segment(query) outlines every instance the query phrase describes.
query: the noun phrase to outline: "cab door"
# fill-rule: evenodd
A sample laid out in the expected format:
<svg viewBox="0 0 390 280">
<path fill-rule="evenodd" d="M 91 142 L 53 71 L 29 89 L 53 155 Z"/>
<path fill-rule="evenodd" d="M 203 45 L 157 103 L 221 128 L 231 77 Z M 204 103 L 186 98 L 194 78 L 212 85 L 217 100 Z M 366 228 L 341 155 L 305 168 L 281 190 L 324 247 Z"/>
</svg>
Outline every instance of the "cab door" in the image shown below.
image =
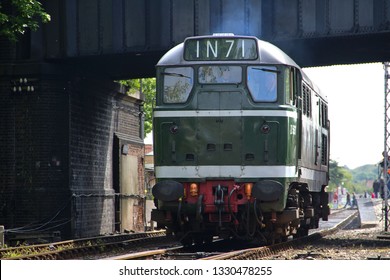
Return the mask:
<svg viewBox="0 0 390 280">
<path fill-rule="evenodd" d="M 197 104 L 198 113 L 197 122 L 197 135 L 198 165 L 239 165 L 241 156 L 242 112 L 241 114 L 242 102 L 242 93 L 239 91 L 203 91 L 198 93 Z"/>
</svg>

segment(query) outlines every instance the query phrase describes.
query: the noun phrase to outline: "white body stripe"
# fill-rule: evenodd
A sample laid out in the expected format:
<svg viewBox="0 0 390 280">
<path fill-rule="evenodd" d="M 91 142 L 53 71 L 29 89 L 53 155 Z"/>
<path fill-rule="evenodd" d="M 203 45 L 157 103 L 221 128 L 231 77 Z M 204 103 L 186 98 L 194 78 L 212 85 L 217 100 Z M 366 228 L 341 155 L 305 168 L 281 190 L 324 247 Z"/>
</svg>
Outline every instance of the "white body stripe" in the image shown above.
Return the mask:
<svg viewBox="0 0 390 280">
<path fill-rule="evenodd" d="M 179 110 L 175 111 L 154 111 L 154 117 L 227 117 L 250 116 L 257 116 L 264 117 L 262 116 L 271 117 L 284 117 L 297 118 L 297 113 L 292 111 L 268 110 L 201 110 L 195 111 L 197 110 L 184 111 Z"/>
<path fill-rule="evenodd" d="M 326 177 L 327 177 L 326 171 L 322 171 L 310 169 L 302 167 L 300 168 L 302 173 L 301 176 L 301 178 L 309 180 L 314 180 L 323 182 L 326 181 Z"/>
<path fill-rule="evenodd" d="M 212 166 L 155 166 L 156 178 L 216 178 L 220 177 L 229 178 L 278 178 L 299 177 L 295 166 L 221 166 Z M 323 171 L 309 169 L 302 167 L 300 167 L 302 173 L 300 177 L 301 179 L 315 181 L 324 182 L 326 179 L 326 173 Z"/>
<path fill-rule="evenodd" d="M 252 178 L 256 177 L 267 178 L 274 178 L 297 177 L 297 171 L 295 166 L 230 166 L 224 165 L 226 166 L 155 166 L 156 178 L 208 178 L 212 177 L 239 178 Z"/>
</svg>

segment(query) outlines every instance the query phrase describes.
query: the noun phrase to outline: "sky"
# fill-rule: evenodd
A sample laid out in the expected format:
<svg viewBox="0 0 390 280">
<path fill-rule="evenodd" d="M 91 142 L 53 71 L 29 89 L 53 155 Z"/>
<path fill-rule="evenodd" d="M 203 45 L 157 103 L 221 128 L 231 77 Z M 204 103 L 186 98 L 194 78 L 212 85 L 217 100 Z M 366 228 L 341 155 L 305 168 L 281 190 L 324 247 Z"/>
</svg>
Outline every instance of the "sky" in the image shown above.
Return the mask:
<svg viewBox="0 0 390 280">
<path fill-rule="evenodd" d="M 338 161 L 339 166 L 347 166 L 352 169 L 367 164 L 377 164 L 382 158 L 382 152 L 384 149 L 384 71 L 382 63 L 372 63 L 370 64 L 344 65 L 324 67 L 304 68 L 305 72 L 309 77 L 320 89 L 328 98 L 329 106 L 329 116 L 331 127 L 330 159 Z"/>
<path fill-rule="evenodd" d="M 384 149 L 384 72 L 382 63 L 373 63 L 369 64 L 345 65 L 309 68 L 304 68 L 305 72 L 327 97 L 329 104 L 329 117 L 331 126 L 330 147 L 330 158 L 338 162 L 340 166 L 346 166 L 351 169 L 367 164 L 377 164 L 382 158 L 382 152 Z M 151 143 L 151 134 L 145 139 L 145 143 Z"/>
</svg>

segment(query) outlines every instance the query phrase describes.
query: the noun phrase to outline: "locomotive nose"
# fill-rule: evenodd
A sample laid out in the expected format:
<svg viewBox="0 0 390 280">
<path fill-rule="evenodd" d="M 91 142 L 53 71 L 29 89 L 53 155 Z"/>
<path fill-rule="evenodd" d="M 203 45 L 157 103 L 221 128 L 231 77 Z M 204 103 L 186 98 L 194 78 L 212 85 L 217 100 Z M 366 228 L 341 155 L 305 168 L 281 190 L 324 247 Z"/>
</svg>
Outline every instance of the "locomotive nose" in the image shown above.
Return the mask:
<svg viewBox="0 0 390 280">
<path fill-rule="evenodd" d="M 153 196 L 159 200 L 166 201 L 174 201 L 178 199 L 184 195 L 184 188 L 182 184 L 178 182 L 174 181 L 166 180 L 167 181 L 163 181 L 159 182 L 153 186 L 152 191 Z"/>
</svg>

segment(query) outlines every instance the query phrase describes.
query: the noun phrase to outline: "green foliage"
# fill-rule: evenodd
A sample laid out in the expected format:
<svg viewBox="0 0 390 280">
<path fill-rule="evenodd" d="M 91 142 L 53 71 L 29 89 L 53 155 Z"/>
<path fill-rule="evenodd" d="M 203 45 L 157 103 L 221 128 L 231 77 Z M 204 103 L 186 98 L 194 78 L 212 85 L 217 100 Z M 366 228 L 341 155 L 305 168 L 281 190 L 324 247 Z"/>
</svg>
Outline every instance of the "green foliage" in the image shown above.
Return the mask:
<svg viewBox="0 0 390 280">
<path fill-rule="evenodd" d="M 347 167 L 340 167 L 337 161 L 331 160 L 329 164 L 330 170 L 330 179 L 328 189 L 328 191 L 335 191 L 338 186 L 345 187 L 349 192 L 364 193 L 365 191 L 372 192 L 372 186 L 367 186 L 367 182 L 373 181 L 378 178 L 378 170 L 376 165 L 365 165 L 351 170 Z"/>
<path fill-rule="evenodd" d="M 351 172 L 353 176 L 353 181 L 356 183 L 362 181 L 370 180 L 374 180 L 378 178 L 379 174 L 378 175 L 379 170 L 377 165 L 370 164 L 372 165 L 367 165 L 361 166 L 352 170 L 351 171 Z"/>
<path fill-rule="evenodd" d="M 338 166 L 338 162 L 333 160 L 330 160 L 329 165 L 329 173 L 330 179 L 328 189 L 328 191 L 332 191 L 336 190 L 338 186 L 343 185 L 341 184 L 345 181 L 344 176 L 345 172 L 342 172 L 342 167 Z"/>
<path fill-rule="evenodd" d="M 30 29 L 34 31 L 38 29 L 40 21 L 44 23 L 51 21 L 50 15 L 45 12 L 40 2 L 35 0 L 9 0 L 0 2 L 0 36 L 4 36 L 12 41 L 17 41 L 18 37 L 19 36 L 25 33 L 26 29 Z"/>
<path fill-rule="evenodd" d="M 145 102 L 143 106 L 144 108 L 144 128 L 145 136 L 152 131 L 152 122 L 153 106 L 155 102 L 156 87 L 156 83 L 155 78 L 145 78 L 141 79 L 137 79 L 125 80 L 119 82 L 129 88 L 127 92 L 128 95 L 134 95 L 135 93 L 142 92 L 145 97 Z"/>
</svg>

